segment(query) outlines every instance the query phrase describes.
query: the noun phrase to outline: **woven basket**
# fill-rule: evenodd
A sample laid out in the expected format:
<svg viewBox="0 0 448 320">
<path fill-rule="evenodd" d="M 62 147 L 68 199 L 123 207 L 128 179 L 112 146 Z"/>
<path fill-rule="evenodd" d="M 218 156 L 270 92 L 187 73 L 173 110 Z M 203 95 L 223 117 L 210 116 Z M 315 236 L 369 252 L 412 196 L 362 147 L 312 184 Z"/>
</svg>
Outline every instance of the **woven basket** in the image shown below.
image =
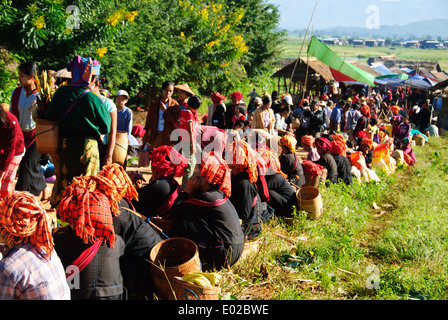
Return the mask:
<svg viewBox="0 0 448 320">
<path fill-rule="evenodd" d="M 53 154 L 57 153 L 58 146 L 59 130 L 59 126 L 56 121 L 52 121 L 36 118 L 36 126 L 35 130 L 36 138 L 36 146 L 40 154 Z"/>
</svg>

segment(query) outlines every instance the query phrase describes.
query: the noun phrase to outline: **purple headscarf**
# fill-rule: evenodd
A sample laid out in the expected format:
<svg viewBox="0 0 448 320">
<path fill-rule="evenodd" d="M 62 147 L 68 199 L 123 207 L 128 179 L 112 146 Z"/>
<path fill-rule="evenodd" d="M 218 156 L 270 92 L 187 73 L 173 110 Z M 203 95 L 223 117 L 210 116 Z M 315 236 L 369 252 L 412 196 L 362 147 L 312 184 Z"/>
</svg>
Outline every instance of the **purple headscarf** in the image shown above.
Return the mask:
<svg viewBox="0 0 448 320">
<path fill-rule="evenodd" d="M 72 77 L 72 81 L 71 86 L 82 86 L 89 85 L 91 81 L 93 76 L 100 74 L 100 68 L 101 64 L 96 60 L 88 57 L 84 58 L 80 56 L 75 56 L 72 60 L 67 67 L 67 71 L 71 71 Z"/>
</svg>

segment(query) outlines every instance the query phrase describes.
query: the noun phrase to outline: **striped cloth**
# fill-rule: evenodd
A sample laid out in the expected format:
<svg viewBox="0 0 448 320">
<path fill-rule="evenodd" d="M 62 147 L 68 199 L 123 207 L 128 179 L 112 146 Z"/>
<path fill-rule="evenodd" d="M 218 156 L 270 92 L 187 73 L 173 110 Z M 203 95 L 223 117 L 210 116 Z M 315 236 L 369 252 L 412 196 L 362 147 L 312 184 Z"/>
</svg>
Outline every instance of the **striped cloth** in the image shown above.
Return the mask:
<svg viewBox="0 0 448 320">
<path fill-rule="evenodd" d="M 242 170 L 247 172 L 250 182 L 253 183 L 258 180 L 257 155 L 255 151 L 248 143 L 243 140 L 236 140 L 231 144 L 227 145 L 226 150 L 226 161 L 228 156 L 232 157 L 231 163 L 236 167 Z"/>
<path fill-rule="evenodd" d="M 208 183 L 213 184 L 218 186 L 219 190 L 223 192 L 227 196 L 225 197 L 230 197 L 231 193 L 231 183 L 230 170 L 228 166 L 222 157 L 215 153 L 211 152 L 203 155 L 202 160 L 201 166 L 202 166 L 201 172 L 201 176 L 205 177 Z"/>
<path fill-rule="evenodd" d="M 0 198 L 4 198 L 5 197 L 11 192 L 12 192 L 12 186 L 17 173 L 17 170 L 20 164 L 22 158 L 24 154 L 21 155 L 13 157 L 13 159 L 7 168 L 3 177 L 1 181 L 0 182 Z"/>
</svg>

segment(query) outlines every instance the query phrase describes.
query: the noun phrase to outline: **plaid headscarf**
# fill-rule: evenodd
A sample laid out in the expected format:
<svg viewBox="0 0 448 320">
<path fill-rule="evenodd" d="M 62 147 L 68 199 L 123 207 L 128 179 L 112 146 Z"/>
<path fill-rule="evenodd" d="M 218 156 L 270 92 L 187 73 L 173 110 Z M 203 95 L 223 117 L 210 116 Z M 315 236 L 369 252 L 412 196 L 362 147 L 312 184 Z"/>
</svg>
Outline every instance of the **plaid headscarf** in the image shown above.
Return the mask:
<svg viewBox="0 0 448 320">
<path fill-rule="evenodd" d="M 98 240 L 110 245 L 113 249 L 115 243 L 116 237 L 114 229 L 110 203 L 108 197 L 98 190 L 92 190 L 88 188 L 82 188 L 72 183 L 65 191 L 57 211 L 61 221 L 69 223 L 75 231 L 76 235 L 84 241 L 82 242 L 92 244 Z"/>
<path fill-rule="evenodd" d="M 48 258 L 53 250 L 53 241 L 49 215 L 36 197 L 29 193 L 20 191 L 15 191 L 10 193 L 4 198 L 0 200 L 0 234 L 6 236 L 7 240 L 15 244 L 25 242 L 32 243 L 41 249 L 45 251 Z"/>
<path fill-rule="evenodd" d="M 248 143 L 243 140 L 236 140 L 231 144 L 226 147 L 226 153 L 228 156 L 232 156 L 232 162 L 234 166 L 247 172 L 251 183 L 255 183 L 258 179 L 257 159 L 257 155 L 255 151 L 251 147 Z"/>
<path fill-rule="evenodd" d="M 323 172 L 324 167 L 320 165 L 308 160 L 304 160 L 301 164 L 305 173 L 308 173 L 312 178 L 318 175 L 321 175 Z"/>
<path fill-rule="evenodd" d="M 213 103 L 219 103 L 225 100 L 226 97 L 223 94 L 222 96 L 219 92 L 215 92 L 211 95 L 211 99 Z"/>
<path fill-rule="evenodd" d="M 280 144 L 288 148 L 291 152 L 291 153 L 295 153 L 296 151 L 297 140 L 292 136 L 288 135 L 285 135 L 280 138 Z"/>
<path fill-rule="evenodd" d="M 346 152 L 346 143 L 339 140 L 335 140 L 331 142 L 332 148 L 331 146 L 331 151 L 332 153 L 337 155 L 341 155 L 345 156 Z"/>
<path fill-rule="evenodd" d="M 98 174 L 98 176 L 107 178 L 113 182 L 120 197 L 117 201 L 121 201 L 121 198 L 125 198 L 130 201 L 134 199 L 138 202 L 138 193 L 133 184 L 132 181 L 121 165 L 114 163 L 107 165 L 103 166 L 102 170 Z"/>
<path fill-rule="evenodd" d="M 304 135 L 303 137 L 302 135 L 301 141 L 304 145 L 311 146 L 313 146 L 315 138 L 313 136 L 309 135 Z"/>
<path fill-rule="evenodd" d="M 220 191 L 222 191 L 229 198 L 231 194 L 231 183 L 230 170 L 228 166 L 222 157 L 212 151 L 212 152 L 203 154 L 201 166 L 202 166 L 201 172 L 201 176 L 205 177 L 208 183 L 213 184 L 218 186 Z"/>
<path fill-rule="evenodd" d="M 153 150 L 153 151 L 150 157 L 151 165 L 155 167 L 163 176 L 168 177 L 180 177 L 184 176 L 184 169 L 187 165 L 189 161 L 185 158 L 176 150 L 171 146 L 162 146 Z"/>
<path fill-rule="evenodd" d="M 269 174 L 278 173 L 282 174 L 287 179 L 287 175 L 282 172 L 280 163 L 279 158 L 276 153 L 272 151 L 266 146 L 259 146 L 256 150 L 258 153 L 261 159 L 258 164 L 259 170 L 259 174 L 261 175 L 265 175 Z"/>
<path fill-rule="evenodd" d="M 71 84 L 73 86 L 82 86 L 89 85 L 93 77 L 94 76 L 99 75 L 100 71 L 101 64 L 96 60 L 89 57 L 85 58 L 78 55 L 72 59 L 66 69 L 71 72 L 72 81 Z"/>
<path fill-rule="evenodd" d="M 317 149 L 321 149 L 322 150 L 326 153 L 331 151 L 331 143 L 328 139 L 319 137 L 315 139 L 314 144 Z"/>
<path fill-rule="evenodd" d="M 374 146 L 374 144 L 373 140 L 365 138 L 362 140 L 362 144 L 360 145 L 365 145 L 371 150 L 373 150 Z"/>
</svg>

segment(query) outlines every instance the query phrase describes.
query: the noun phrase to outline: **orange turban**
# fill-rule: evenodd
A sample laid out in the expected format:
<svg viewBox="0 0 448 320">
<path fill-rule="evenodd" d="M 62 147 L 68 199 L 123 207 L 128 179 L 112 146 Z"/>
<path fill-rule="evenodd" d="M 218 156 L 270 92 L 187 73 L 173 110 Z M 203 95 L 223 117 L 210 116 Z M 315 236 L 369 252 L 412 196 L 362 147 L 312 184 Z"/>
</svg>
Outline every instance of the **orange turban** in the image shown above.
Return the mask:
<svg viewBox="0 0 448 320">
<path fill-rule="evenodd" d="M 280 163 L 279 158 L 275 153 L 266 147 L 261 147 L 257 149 L 257 151 L 260 156 L 262 161 L 259 162 L 259 164 L 260 174 L 265 175 L 273 174 L 274 173 L 278 173 L 282 174 L 286 179 L 288 175 L 286 175 L 281 171 L 281 167 Z"/>
<path fill-rule="evenodd" d="M 53 241 L 49 215 L 36 197 L 29 193 L 20 191 L 15 191 L 0 200 L 0 234 L 6 237 L 7 241 L 17 244 L 17 243 L 28 242 L 33 244 L 45 251 L 48 258 L 53 250 Z"/>
<path fill-rule="evenodd" d="M 335 140 L 331 142 L 331 151 L 333 154 L 340 155 L 345 155 L 346 147 L 346 143 L 339 140 Z"/>
<path fill-rule="evenodd" d="M 309 135 L 304 135 L 303 137 L 302 135 L 301 141 L 304 145 L 311 146 L 313 146 L 315 138 L 313 136 Z"/>
<path fill-rule="evenodd" d="M 234 166 L 247 172 L 248 173 L 250 182 L 255 183 L 258 179 L 257 159 L 257 155 L 255 151 L 251 148 L 249 144 L 243 140 L 235 140 L 234 142 L 226 147 L 226 154 L 232 156 L 232 162 Z"/>
<path fill-rule="evenodd" d="M 291 152 L 291 153 L 295 153 L 296 151 L 296 147 L 297 141 L 293 136 L 287 135 L 285 135 L 280 138 L 280 144 L 288 148 Z"/>
<path fill-rule="evenodd" d="M 201 166 L 202 166 L 201 172 L 201 176 L 205 177 L 208 183 L 213 184 L 218 186 L 219 190 L 223 192 L 229 198 L 231 194 L 231 183 L 230 170 L 228 166 L 222 157 L 212 151 L 212 152 L 203 154 Z"/>
<path fill-rule="evenodd" d="M 113 182 L 116 187 L 118 194 L 121 198 L 125 198 L 130 201 L 134 199 L 138 202 L 138 193 L 133 184 L 132 181 L 121 165 L 114 163 L 115 164 L 105 165 L 99 173 L 98 175 L 107 178 Z"/>
</svg>

